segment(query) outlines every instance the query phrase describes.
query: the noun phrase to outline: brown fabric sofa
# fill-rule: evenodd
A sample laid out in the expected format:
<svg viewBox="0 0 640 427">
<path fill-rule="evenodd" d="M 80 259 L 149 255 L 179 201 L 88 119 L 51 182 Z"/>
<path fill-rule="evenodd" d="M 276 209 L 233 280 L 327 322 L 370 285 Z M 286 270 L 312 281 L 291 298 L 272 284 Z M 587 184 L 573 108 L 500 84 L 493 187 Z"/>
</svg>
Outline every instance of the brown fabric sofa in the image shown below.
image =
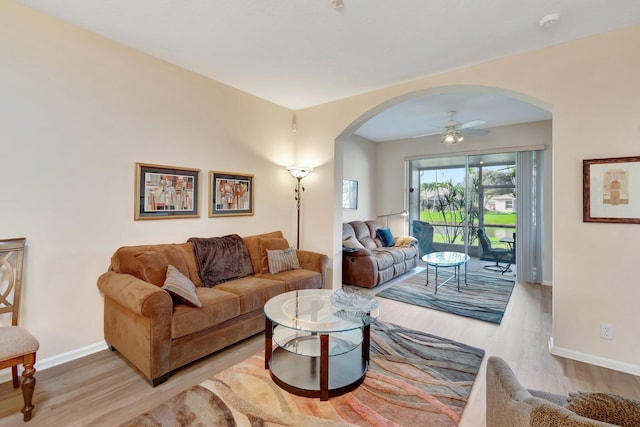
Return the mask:
<svg viewBox="0 0 640 427">
<path fill-rule="evenodd" d="M 207 287 L 200 278 L 193 242 L 121 247 L 112 256 L 109 271 L 99 277 L 98 286 L 104 295 L 104 329 L 105 339 L 111 348 L 118 351 L 148 378 L 153 387 L 168 379 L 171 371 L 264 330 L 265 324 L 263 306 L 268 299 L 283 292 L 301 289 L 325 287 L 328 256 L 300 249 L 296 252 L 301 268 L 270 275 L 266 258 L 266 249 L 286 249 L 288 244 L 280 231 L 270 233 L 242 238 L 249 255 L 252 274 Z M 202 305 L 200 309 L 173 297 L 162 288 L 168 265 L 172 265 L 195 284 L 195 292 Z M 221 256 L 221 262 L 233 262 Z"/>
<path fill-rule="evenodd" d="M 640 402 L 612 394 L 579 392 L 562 395 L 541 391 L 524 389 L 507 363 L 497 356 L 492 356 L 487 360 L 486 399 L 486 427 L 536 427 L 563 426 L 582 427 L 611 426 L 640 426 Z"/>
<path fill-rule="evenodd" d="M 347 223 L 343 223 L 342 237 L 343 241 L 343 254 L 342 277 L 343 283 L 370 288 L 377 286 L 411 270 L 416 267 L 418 256 L 418 241 L 411 238 L 407 247 L 396 246 L 385 247 L 378 235 L 378 229 L 383 228 L 376 219 L 367 221 L 354 221 Z M 394 238 L 397 244 L 399 238 Z"/>
</svg>

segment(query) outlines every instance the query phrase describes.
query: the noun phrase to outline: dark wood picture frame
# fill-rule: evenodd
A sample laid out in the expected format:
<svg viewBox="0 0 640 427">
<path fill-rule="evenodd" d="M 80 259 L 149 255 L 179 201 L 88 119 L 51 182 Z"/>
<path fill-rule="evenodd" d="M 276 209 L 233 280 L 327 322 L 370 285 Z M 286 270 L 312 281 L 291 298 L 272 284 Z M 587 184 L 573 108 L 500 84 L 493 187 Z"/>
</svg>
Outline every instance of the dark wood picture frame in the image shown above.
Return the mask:
<svg viewBox="0 0 640 427">
<path fill-rule="evenodd" d="M 640 224 L 640 156 L 594 159 L 583 160 L 583 222 L 619 223 Z"/>
<path fill-rule="evenodd" d="M 254 176 L 249 174 L 234 173 L 230 172 L 210 171 L 209 176 L 209 217 L 233 216 L 254 215 Z"/>
<path fill-rule="evenodd" d="M 199 217 L 199 175 L 200 169 L 185 168 L 141 163 L 136 163 L 135 182 L 134 220 L 191 218 Z"/>
</svg>

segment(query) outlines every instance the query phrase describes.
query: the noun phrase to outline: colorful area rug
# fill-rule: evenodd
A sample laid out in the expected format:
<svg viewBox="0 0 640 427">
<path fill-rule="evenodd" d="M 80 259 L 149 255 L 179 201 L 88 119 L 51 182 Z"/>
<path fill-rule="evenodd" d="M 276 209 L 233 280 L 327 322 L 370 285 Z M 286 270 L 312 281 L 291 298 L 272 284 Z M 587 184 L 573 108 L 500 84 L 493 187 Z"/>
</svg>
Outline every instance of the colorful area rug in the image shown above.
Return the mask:
<svg viewBox="0 0 640 427">
<path fill-rule="evenodd" d="M 429 285 L 425 286 L 426 274 L 424 270 L 408 277 L 404 280 L 376 294 L 377 296 L 398 301 L 493 323 L 500 324 L 515 284 L 513 280 L 489 277 L 473 274 L 467 274 L 467 285 L 464 284 L 464 273 L 461 278 L 460 292 L 457 291 L 457 280 L 453 279 L 438 290 L 437 294 L 434 293 L 435 272 L 430 268 Z M 439 273 L 439 282 L 450 276 L 449 271 Z"/>
<path fill-rule="evenodd" d="M 127 422 L 123 426 L 316 426 L 407 426 L 412 425 L 457 426 L 484 355 L 484 350 L 453 341 L 383 322 L 375 322 L 371 329 L 371 363 L 364 382 L 354 391 L 322 401 L 316 398 L 304 398 L 283 391 L 271 379 L 268 370 L 264 369 L 264 355 L 254 356 L 224 371 L 212 378 L 176 396 L 155 408 Z"/>
</svg>

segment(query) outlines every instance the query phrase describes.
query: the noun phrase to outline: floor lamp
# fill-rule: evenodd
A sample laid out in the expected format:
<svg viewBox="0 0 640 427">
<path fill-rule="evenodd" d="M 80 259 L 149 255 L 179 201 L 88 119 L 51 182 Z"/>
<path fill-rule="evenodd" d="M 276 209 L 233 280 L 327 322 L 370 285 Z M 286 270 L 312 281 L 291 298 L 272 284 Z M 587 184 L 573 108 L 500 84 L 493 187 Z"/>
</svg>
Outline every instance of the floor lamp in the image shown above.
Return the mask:
<svg viewBox="0 0 640 427">
<path fill-rule="evenodd" d="M 388 218 L 391 216 L 401 215 L 402 216 L 408 216 L 408 212 L 405 210 L 404 210 L 400 212 L 383 215 L 379 215 L 378 218 L 385 218 L 385 227 L 388 227 Z"/>
<path fill-rule="evenodd" d="M 295 199 L 297 203 L 297 249 L 301 248 L 300 247 L 300 213 L 302 198 L 302 193 L 305 190 L 300 181 L 307 176 L 312 172 L 312 168 L 308 167 L 292 166 L 288 166 L 287 169 L 292 176 L 297 179 L 297 185 L 295 189 Z"/>
</svg>

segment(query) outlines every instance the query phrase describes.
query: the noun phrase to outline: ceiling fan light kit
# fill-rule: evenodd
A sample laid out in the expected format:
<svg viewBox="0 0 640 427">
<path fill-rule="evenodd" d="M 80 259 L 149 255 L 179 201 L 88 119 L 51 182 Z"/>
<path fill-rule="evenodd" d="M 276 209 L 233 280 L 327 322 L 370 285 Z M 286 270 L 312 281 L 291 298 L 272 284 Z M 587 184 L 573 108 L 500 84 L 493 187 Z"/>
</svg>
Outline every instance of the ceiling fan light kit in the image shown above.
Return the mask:
<svg viewBox="0 0 640 427">
<path fill-rule="evenodd" d="M 440 141 L 441 143 L 451 145 L 455 144 L 464 140 L 464 138 L 459 131 L 458 131 L 454 129 L 449 129 L 442 137 Z"/>
</svg>

